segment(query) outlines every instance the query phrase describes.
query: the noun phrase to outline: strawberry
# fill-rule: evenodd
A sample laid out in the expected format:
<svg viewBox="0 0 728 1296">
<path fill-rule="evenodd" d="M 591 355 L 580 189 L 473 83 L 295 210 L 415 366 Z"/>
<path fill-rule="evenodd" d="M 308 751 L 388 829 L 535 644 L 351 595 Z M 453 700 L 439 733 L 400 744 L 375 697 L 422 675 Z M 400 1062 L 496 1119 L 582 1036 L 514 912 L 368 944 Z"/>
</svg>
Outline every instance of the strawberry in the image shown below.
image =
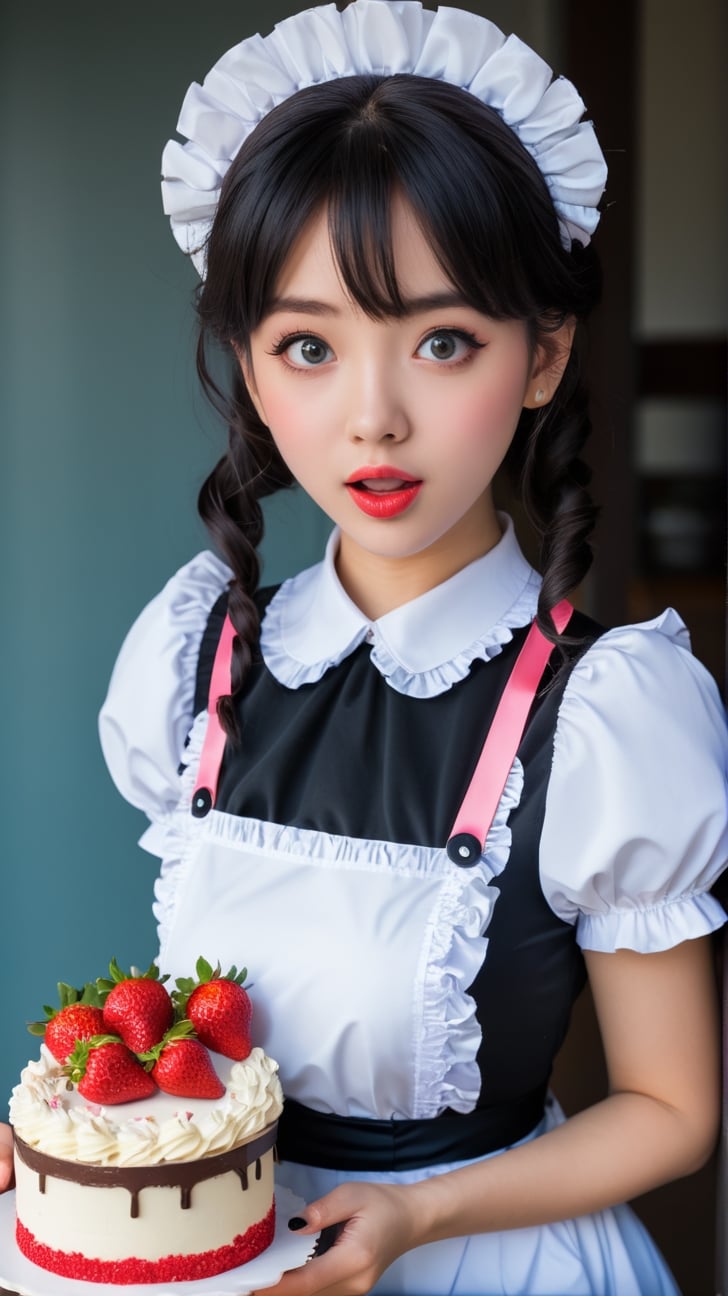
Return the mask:
<svg viewBox="0 0 728 1296">
<path fill-rule="evenodd" d="M 66 1072 L 78 1088 L 78 1092 L 89 1101 L 107 1105 L 129 1102 L 149 1097 L 158 1090 L 152 1077 L 133 1054 L 117 1036 L 100 1034 L 87 1041 L 79 1041 L 66 1066 Z"/>
<path fill-rule="evenodd" d="M 144 974 L 133 968 L 131 974 L 124 973 L 113 959 L 110 964 L 111 979 L 98 979 L 97 984 L 103 1000 L 103 1023 L 106 1031 L 118 1034 L 126 1045 L 135 1053 L 142 1053 L 157 1044 L 171 1025 L 174 1017 L 173 1003 L 163 984 L 167 977 L 159 978 L 159 970 L 153 963 Z"/>
<path fill-rule="evenodd" d="M 151 1065 L 151 1075 L 160 1089 L 169 1094 L 186 1097 L 212 1099 L 222 1097 L 225 1091 L 225 1086 L 218 1077 L 207 1049 L 194 1035 L 194 1028 L 188 1019 L 173 1026 L 156 1047 L 142 1055 L 142 1060 Z"/>
<path fill-rule="evenodd" d="M 234 1060 L 244 1060 L 251 1051 L 250 1026 L 252 1007 L 247 993 L 242 984 L 247 974 L 246 968 L 239 973 L 234 967 L 223 977 L 219 963 L 215 969 L 201 957 L 196 963 L 197 981 L 190 978 L 178 978 L 173 996 L 178 1016 L 186 1016 L 193 1023 L 199 1040 L 209 1048 Z"/>
<path fill-rule="evenodd" d="M 44 1004 L 46 1020 L 28 1024 L 28 1029 L 31 1034 L 44 1037 L 47 1046 L 57 1061 L 65 1063 L 72 1052 L 78 1040 L 86 1040 L 104 1031 L 101 1003 L 96 987 L 88 984 L 80 991 L 65 983 L 58 983 L 60 1008 L 56 1009 Z"/>
</svg>

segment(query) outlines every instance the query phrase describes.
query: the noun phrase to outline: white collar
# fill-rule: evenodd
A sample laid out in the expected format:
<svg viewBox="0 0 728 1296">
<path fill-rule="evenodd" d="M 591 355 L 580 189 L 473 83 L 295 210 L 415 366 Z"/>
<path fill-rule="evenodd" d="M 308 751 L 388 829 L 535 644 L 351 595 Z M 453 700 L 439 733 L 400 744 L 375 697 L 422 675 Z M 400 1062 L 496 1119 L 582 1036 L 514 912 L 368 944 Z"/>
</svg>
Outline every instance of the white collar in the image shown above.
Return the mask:
<svg viewBox="0 0 728 1296">
<path fill-rule="evenodd" d="M 474 659 L 489 660 L 512 638 L 512 629 L 528 624 L 535 614 L 540 578 L 521 554 L 510 518 L 498 514 L 505 533 L 494 548 L 433 589 L 370 622 L 347 595 L 338 578 L 334 562 L 339 540 L 338 528 L 330 536 L 323 561 L 283 583 L 268 606 L 261 627 L 261 650 L 267 667 L 279 682 L 290 688 L 318 681 L 330 667 L 337 665 L 367 639 L 372 644 L 371 661 L 395 691 L 418 697 L 435 697 L 466 676 Z"/>
</svg>

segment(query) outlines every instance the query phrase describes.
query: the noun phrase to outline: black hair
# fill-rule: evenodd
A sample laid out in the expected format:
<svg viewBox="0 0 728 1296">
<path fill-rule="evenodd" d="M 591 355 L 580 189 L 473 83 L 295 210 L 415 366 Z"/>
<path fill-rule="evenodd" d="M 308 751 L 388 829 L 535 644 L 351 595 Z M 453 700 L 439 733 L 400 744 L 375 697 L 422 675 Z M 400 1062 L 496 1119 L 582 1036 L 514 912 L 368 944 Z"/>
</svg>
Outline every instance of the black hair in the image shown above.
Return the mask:
<svg viewBox="0 0 728 1296">
<path fill-rule="evenodd" d="M 549 611 L 583 578 L 592 560 L 588 541 L 597 513 L 587 490 L 589 472 L 579 456 L 590 429 L 583 377 L 583 323 L 599 296 L 598 266 L 590 248 L 563 248 L 557 216 L 544 178 L 525 147 L 497 113 L 457 86 L 412 75 L 345 77 L 300 91 L 269 113 L 246 140 L 227 172 L 207 246 L 207 274 L 198 294 L 198 371 L 206 393 L 229 422 L 228 450 L 200 489 L 199 509 L 212 537 L 233 570 L 228 609 L 237 633 L 233 664 L 233 696 L 239 691 L 248 669 L 260 626 L 253 596 L 259 581 L 258 547 L 264 530 L 259 499 L 292 483 L 291 475 L 254 408 L 236 362 L 227 394 L 215 380 L 209 360 L 211 345 L 246 353 L 250 336 L 269 308 L 283 264 L 297 239 L 316 213 L 327 212 L 334 257 L 350 297 L 373 318 L 397 317 L 404 312 L 392 251 L 390 208 L 395 190 L 409 203 L 451 283 L 476 310 L 494 318 L 525 320 L 533 346 L 540 343 L 548 357 L 549 336 L 571 317 L 577 321 L 572 351 L 556 394 L 545 408 L 523 411 L 506 462 L 527 515 L 538 536 L 543 582 L 536 616 L 550 640 L 559 642 Z M 229 735 L 237 733 L 232 699 L 222 699 L 219 713 Z"/>
</svg>

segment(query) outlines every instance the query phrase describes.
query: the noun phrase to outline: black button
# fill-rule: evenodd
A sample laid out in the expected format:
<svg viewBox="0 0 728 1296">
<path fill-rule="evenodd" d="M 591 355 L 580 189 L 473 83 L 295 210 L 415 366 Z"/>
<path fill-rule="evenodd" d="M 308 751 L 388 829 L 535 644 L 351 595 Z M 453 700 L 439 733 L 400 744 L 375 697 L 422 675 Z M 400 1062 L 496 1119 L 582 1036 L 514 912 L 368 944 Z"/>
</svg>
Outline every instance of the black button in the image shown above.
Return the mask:
<svg viewBox="0 0 728 1296">
<path fill-rule="evenodd" d="M 482 845 L 474 835 L 469 833 L 459 833 L 449 839 L 446 850 L 449 858 L 452 862 L 461 867 L 471 867 L 477 864 L 480 860 L 482 852 Z"/>
<path fill-rule="evenodd" d="M 194 817 L 201 818 L 205 817 L 209 812 L 212 807 L 213 802 L 212 795 L 209 789 L 203 787 L 195 790 L 192 801 L 191 812 Z"/>
</svg>

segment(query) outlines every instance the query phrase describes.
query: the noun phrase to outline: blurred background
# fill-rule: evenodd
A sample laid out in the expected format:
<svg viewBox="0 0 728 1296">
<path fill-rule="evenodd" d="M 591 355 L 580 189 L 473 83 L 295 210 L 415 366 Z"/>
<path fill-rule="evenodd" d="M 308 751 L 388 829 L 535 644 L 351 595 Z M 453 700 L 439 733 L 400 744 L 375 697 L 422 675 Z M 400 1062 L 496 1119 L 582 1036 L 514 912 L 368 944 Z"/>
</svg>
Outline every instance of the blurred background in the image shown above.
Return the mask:
<svg viewBox="0 0 728 1296">
<path fill-rule="evenodd" d="M 203 12 L 190 0 L 126 0 L 125 4 L 5 0 L 0 58 L 3 135 L 0 388 L 3 649 L 2 900 L 6 916 L 0 949 L 0 1108 L 34 1046 L 22 1026 L 53 999 L 58 978 L 77 984 L 104 971 L 110 956 L 145 967 L 157 951 L 150 906 L 155 861 L 135 847 L 144 819 L 120 800 L 105 771 L 96 738 L 96 717 L 119 644 L 135 615 L 178 566 L 207 543 L 194 509 L 198 485 L 223 448 L 224 434 L 196 391 L 192 357 L 194 272 L 173 242 L 159 202 L 159 160 L 189 81 L 199 80 L 227 47 L 299 9 L 298 1 L 211 0 Z M 594 572 L 580 598 L 587 610 L 608 623 L 653 616 L 667 604 L 678 606 L 692 630 L 695 648 L 722 684 L 724 673 L 726 211 L 725 86 L 725 7 L 722 0 L 609 0 L 468 0 L 468 6 L 523 37 L 579 86 L 610 163 L 609 203 L 597 240 L 605 267 L 605 297 L 594 327 L 593 360 L 595 490 L 603 506 Z M 688 1296 L 713 1293 L 715 1167 L 638 1202 Z M 264 579 L 271 583 L 319 558 L 329 525 L 306 501 L 289 494 L 269 506 Z M 587 999 L 556 1075 L 566 1106 L 578 1106 L 599 1091 L 604 1076 Z"/>
</svg>

